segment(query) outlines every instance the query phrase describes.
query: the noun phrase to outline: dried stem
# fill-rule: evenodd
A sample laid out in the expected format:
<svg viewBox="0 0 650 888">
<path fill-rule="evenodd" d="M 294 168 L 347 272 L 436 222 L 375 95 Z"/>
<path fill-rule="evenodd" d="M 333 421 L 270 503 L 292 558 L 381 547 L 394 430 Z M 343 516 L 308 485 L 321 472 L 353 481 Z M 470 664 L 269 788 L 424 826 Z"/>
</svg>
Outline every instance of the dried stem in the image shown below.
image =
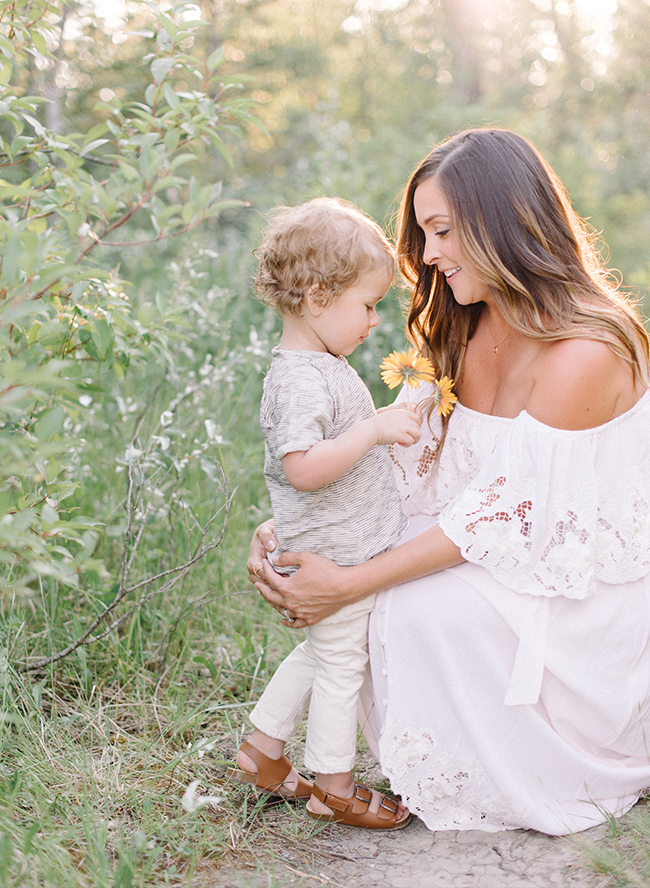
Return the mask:
<svg viewBox="0 0 650 888">
<path fill-rule="evenodd" d="M 147 477 L 145 467 L 153 445 L 152 441 L 141 459 L 129 461 L 128 474 L 128 486 L 126 500 L 126 524 L 122 555 L 118 571 L 119 587 L 113 601 L 90 624 L 78 639 L 56 653 L 32 663 L 20 663 L 16 667 L 19 672 L 38 670 L 64 659 L 80 647 L 92 644 L 105 638 L 119 627 L 139 609 L 154 598 L 168 592 L 184 578 L 196 564 L 221 544 L 223 537 L 234 492 L 229 493 L 222 467 L 217 462 L 220 472 L 217 488 L 207 520 L 202 524 L 188 507 L 183 505 L 184 522 L 188 536 L 188 549 L 184 562 L 134 582 L 129 582 L 134 566 L 134 560 L 142 541 L 144 532 L 152 511 L 152 498 L 145 502 L 145 485 L 162 472 L 160 465 Z M 110 617 L 128 596 L 146 588 L 150 590 L 142 594 L 122 613 L 109 622 Z M 192 547 L 191 534 L 200 531 L 199 541 Z M 214 521 L 221 515 L 222 519 L 219 527 L 213 530 Z M 135 437 L 131 443 L 131 448 L 135 449 L 139 440 Z M 222 495 L 225 501 L 218 507 L 216 502 Z M 171 470 L 171 466 L 163 476 L 163 480 Z"/>
</svg>

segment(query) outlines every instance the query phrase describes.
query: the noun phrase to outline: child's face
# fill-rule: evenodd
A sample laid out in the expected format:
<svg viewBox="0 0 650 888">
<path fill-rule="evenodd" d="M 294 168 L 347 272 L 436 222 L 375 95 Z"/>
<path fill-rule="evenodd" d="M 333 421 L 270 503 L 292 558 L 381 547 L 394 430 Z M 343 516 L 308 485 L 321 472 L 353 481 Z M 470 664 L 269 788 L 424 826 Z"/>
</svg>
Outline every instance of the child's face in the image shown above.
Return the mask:
<svg viewBox="0 0 650 888">
<path fill-rule="evenodd" d="M 311 329 L 323 346 L 323 350 L 335 355 L 349 356 L 368 335 L 371 329 L 379 324 L 379 319 L 376 309 L 378 303 L 383 298 L 391 283 L 391 277 L 383 267 L 368 272 L 361 276 L 355 284 L 341 292 L 337 298 L 325 308 L 318 306 L 311 300 L 308 312 Z"/>
</svg>

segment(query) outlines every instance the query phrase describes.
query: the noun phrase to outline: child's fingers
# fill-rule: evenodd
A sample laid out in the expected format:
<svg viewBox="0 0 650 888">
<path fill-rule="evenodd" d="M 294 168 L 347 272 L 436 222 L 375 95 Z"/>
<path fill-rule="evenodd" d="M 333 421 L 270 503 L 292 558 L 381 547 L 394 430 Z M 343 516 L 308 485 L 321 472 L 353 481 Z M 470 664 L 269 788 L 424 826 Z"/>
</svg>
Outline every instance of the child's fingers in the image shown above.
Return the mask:
<svg viewBox="0 0 650 888">
<path fill-rule="evenodd" d="M 301 563 L 301 553 L 285 551 L 279 557 L 274 559 L 275 565 L 279 567 L 287 567 L 294 566 L 299 567 Z"/>
</svg>

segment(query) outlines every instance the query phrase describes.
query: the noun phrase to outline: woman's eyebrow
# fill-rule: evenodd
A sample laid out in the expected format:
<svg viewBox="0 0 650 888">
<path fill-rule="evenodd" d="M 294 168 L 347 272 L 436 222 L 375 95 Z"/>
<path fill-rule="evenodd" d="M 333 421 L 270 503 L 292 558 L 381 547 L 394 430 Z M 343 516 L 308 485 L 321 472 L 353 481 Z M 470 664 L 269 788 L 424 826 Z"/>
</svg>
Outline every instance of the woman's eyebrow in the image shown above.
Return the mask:
<svg viewBox="0 0 650 888">
<path fill-rule="evenodd" d="M 437 219 L 446 220 L 444 221 L 449 221 L 449 216 L 445 214 L 433 213 L 427 217 L 422 221 L 421 225 L 425 225 Z"/>
</svg>

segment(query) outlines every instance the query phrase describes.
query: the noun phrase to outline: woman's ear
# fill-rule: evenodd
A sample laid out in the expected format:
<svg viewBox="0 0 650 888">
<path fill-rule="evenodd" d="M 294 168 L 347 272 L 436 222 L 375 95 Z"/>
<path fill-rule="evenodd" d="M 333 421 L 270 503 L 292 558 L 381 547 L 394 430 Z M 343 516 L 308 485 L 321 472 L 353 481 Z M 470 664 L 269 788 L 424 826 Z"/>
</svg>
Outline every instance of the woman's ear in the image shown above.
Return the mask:
<svg viewBox="0 0 650 888">
<path fill-rule="evenodd" d="M 323 312 L 324 307 L 321 301 L 321 289 L 318 284 L 312 284 L 308 290 L 305 297 L 305 305 L 308 312 L 314 317 L 318 317 Z"/>
</svg>

